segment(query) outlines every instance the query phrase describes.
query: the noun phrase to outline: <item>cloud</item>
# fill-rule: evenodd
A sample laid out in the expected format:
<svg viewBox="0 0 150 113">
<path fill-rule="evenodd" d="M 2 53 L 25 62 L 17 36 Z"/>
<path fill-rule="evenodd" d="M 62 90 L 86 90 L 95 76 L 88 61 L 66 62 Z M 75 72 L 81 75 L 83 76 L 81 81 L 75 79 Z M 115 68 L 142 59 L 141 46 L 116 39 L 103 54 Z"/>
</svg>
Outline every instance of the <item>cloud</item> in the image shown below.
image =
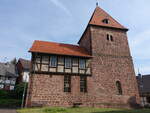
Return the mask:
<svg viewBox="0 0 150 113">
<path fill-rule="evenodd" d="M 64 4 L 63 4 L 58 0 L 50 0 L 52 3 L 61 9 L 69 16 L 71 16 L 71 14 L 69 10 L 68 10 Z"/>
</svg>

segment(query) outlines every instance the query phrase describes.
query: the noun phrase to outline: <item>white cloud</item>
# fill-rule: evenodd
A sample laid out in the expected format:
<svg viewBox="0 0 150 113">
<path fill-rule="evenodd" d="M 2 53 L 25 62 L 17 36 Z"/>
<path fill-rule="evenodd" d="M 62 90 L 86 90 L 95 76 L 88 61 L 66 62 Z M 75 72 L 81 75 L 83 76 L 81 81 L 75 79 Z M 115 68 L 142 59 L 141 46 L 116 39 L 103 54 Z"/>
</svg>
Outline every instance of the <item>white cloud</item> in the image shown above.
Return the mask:
<svg viewBox="0 0 150 113">
<path fill-rule="evenodd" d="M 64 4 L 63 4 L 58 0 L 50 0 L 51 2 L 61 9 L 69 16 L 71 16 L 71 14 L 69 10 L 68 10 Z"/>
</svg>

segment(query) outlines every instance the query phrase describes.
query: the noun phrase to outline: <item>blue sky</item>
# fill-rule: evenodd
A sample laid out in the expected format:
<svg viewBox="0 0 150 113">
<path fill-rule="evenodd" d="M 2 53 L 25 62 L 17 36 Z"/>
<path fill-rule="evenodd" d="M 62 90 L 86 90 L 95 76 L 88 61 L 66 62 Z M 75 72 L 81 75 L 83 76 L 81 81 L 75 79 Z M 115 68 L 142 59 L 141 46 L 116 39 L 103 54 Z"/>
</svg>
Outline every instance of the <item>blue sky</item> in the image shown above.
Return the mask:
<svg viewBox="0 0 150 113">
<path fill-rule="evenodd" d="M 0 0 L 0 57 L 0 61 L 5 61 L 10 60 L 15 57 L 19 58 L 23 58 L 30 59 L 30 54 L 28 51 L 32 44 L 34 40 L 41 40 L 59 42 L 67 43 L 76 44 L 83 32 L 96 6 L 96 0 Z M 150 9 L 149 4 L 150 6 L 150 0 L 113 0 L 113 2 L 109 0 L 99 0 L 99 6 L 106 11 L 123 25 L 130 29 L 128 33 L 128 37 L 131 53 L 133 57 L 135 68 L 135 72 L 139 67 L 141 74 L 150 74 L 150 43 L 149 45 L 150 39 L 150 12 L 149 14 Z"/>
</svg>

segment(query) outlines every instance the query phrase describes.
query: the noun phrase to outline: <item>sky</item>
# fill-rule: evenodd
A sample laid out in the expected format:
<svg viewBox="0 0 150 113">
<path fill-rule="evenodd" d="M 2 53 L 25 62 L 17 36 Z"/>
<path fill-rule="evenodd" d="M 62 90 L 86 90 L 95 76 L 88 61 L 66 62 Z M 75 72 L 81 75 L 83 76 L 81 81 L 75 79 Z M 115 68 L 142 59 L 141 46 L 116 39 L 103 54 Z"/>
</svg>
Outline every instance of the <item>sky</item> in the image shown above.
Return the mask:
<svg viewBox="0 0 150 113">
<path fill-rule="evenodd" d="M 32 44 L 34 40 L 54 41 L 55 42 L 75 44 L 77 43 L 85 29 L 90 18 L 96 6 L 96 0 L 4 0 L 0 0 L 0 61 L 3 62 L 9 61 L 15 57 L 20 58 L 30 59 L 31 55 L 28 51 Z M 134 63 L 136 74 L 138 71 L 138 67 L 141 74 L 150 74 L 150 14 L 150 0 L 97 0 L 99 2 L 99 6 L 109 13 L 113 17 L 123 25 L 129 29 L 128 34 L 128 39 L 130 48 Z"/>
</svg>

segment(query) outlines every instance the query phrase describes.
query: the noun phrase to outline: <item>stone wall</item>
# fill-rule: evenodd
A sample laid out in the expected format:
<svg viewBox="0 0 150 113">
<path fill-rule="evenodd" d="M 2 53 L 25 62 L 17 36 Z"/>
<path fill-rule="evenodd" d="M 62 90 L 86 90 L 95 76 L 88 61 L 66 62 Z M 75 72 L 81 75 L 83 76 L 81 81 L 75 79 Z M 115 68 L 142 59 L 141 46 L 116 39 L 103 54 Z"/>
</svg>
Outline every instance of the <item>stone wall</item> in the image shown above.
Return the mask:
<svg viewBox="0 0 150 113">
<path fill-rule="evenodd" d="M 106 86 L 102 86 L 103 84 L 99 83 L 102 81 L 98 81 L 99 79 L 97 81 L 91 77 L 88 77 L 87 80 L 87 88 L 88 92 L 86 93 L 80 92 L 80 77 L 78 76 L 72 76 L 71 79 L 71 92 L 64 92 L 64 85 L 63 81 L 64 79 L 62 75 L 43 75 L 41 74 L 39 75 L 35 74 L 37 75 L 32 75 L 30 83 L 29 91 L 31 91 L 28 94 L 27 104 L 26 102 L 27 107 L 48 106 L 56 106 L 71 107 L 75 104 L 73 103 L 81 103 L 81 106 L 100 107 L 129 107 L 128 104 L 127 104 L 130 99 L 130 96 L 126 95 L 120 96 L 121 95 L 116 95 L 115 92 L 116 91 L 114 85 L 111 87 L 113 91 L 112 93 L 110 90 L 111 89 L 106 90 L 103 88 L 107 88 Z"/>
</svg>

